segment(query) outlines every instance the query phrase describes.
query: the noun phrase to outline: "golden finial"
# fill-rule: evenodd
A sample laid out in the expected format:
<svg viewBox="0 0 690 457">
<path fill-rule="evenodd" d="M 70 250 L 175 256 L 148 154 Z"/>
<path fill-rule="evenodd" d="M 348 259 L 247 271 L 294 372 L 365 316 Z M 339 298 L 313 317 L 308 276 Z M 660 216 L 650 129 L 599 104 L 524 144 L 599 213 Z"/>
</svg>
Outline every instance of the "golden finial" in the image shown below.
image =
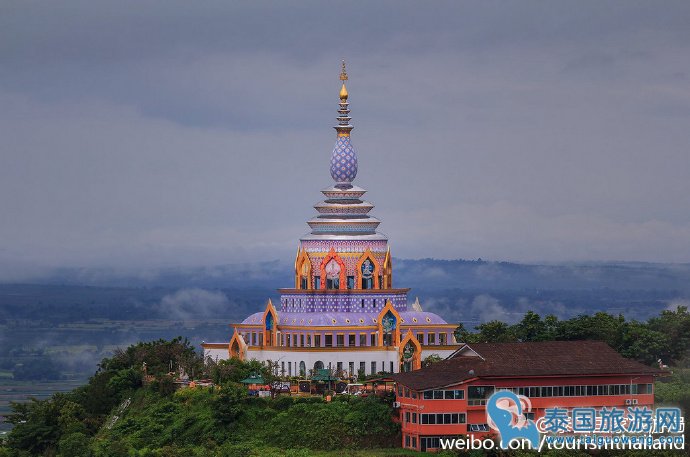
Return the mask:
<svg viewBox="0 0 690 457">
<path fill-rule="evenodd" d="M 347 80 L 348 80 L 348 76 L 346 72 L 346 65 L 344 60 L 342 60 L 342 68 L 340 76 L 340 80 L 344 81 Z"/>
<path fill-rule="evenodd" d="M 348 98 L 348 93 L 345 85 L 345 81 L 348 80 L 348 76 L 346 72 L 346 69 L 345 62 L 343 59 L 342 64 L 342 68 L 340 76 L 340 80 L 343 81 L 339 96 L 341 100 L 342 101 L 346 101 Z"/>
</svg>

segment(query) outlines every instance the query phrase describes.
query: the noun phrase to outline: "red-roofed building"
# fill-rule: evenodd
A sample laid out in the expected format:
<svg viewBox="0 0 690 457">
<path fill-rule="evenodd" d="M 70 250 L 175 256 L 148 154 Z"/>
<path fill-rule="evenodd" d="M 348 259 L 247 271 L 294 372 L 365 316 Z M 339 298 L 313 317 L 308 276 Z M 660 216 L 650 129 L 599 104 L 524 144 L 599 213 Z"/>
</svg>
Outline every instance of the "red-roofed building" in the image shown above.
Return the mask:
<svg viewBox="0 0 690 457">
<path fill-rule="evenodd" d="M 425 451 L 439 449 L 439 438 L 452 438 L 462 435 L 486 436 L 495 433 L 488 427 L 485 408 L 487 398 L 496 390 L 510 390 L 519 395 L 523 395 L 531 401 L 532 410 L 526 413 L 527 418 L 536 420 L 543 416 L 546 408 L 603 407 L 654 406 L 653 388 L 654 378 L 666 372 L 623 357 L 605 343 L 596 341 L 554 341 L 547 342 L 465 344 L 448 358 L 423 369 L 394 375 L 402 429 L 402 446 L 407 448 Z"/>
</svg>

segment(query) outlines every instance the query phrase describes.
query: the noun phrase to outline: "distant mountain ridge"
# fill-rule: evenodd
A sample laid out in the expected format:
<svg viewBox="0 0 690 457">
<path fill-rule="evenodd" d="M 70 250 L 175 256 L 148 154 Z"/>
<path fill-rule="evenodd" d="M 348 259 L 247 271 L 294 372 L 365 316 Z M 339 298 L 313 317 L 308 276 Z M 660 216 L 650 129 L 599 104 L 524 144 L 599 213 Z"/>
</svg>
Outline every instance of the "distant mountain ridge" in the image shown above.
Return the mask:
<svg viewBox="0 0 690 457">
<path fill-rule="evenodd" d="M 631 262 L 613 262 L 547 263 L 535 264 L 477 260 L 403 259 L 394 259 L 394 282 L 396 286 L 416 288 L 426 290 L 434 288 L 455 288 L 493 291 L 523 289 L 556 290 L 584 290 L 601 289 L 624 290 L 653 290 L 674 291 L 684 295 L 690 293 L 690 263 L 674 264 Z M 292 264 L 276 260 L 264 262 L 231 264 L 195 267 L 171 267 L 143 269 L 91 268 L 61 268 L 46 271 L 40 274 L 28 275 L 20 280 L 0 278 L 0 283 L 15 283 L 52 284 L 109 287 L 156 287 L 247 288 L 274 289 L 291 286 L 293 282 Z"/>
</svg>

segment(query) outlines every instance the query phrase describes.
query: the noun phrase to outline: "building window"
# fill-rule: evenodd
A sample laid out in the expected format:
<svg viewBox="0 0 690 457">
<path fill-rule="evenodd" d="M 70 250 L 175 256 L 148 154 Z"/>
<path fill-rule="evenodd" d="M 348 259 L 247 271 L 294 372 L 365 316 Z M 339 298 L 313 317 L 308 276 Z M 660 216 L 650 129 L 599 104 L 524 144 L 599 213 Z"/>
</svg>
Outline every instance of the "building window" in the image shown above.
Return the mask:
<svg viewBox="0 0 690 457">
<path fill-rule="evenodd" d="M 348 334 L 348 346 L 352 347 L 355 346 L 356 338 L 355 334 Z"/>
<path fill-rule="evenodd" d="M 444 393 L 444 399 L 464 399 L 464 390 L 445 390 Z"/>
<path fill-rule="evenodd" d="M 360 269 L 362 281 L 362 289 L 373 289 L 373 281 L 374 265 L 372 261 L 368 258 L 364 260 L 361 266 L 361 271 Z"/>
<path fill-rule="evenodd" d="M 364 333 L 360 333 L 359 336 L 359 346 L 366 346 L 366 334 Z"/>
<path fill-rule="evenodd" d="M 377 337 L 376 333 L 371 333 L 370 336 L 371 344 L 369 345 L 373 346 L 377 346 Z"/>
<path fill-rule="evenodd" d="M 409 435 L 405 435 L 405 447 L 410 447 L 410 437 Z M 407 414 L 409 414 L 408 412 Z"/>
<path fill-rule="evenodd" d="M 354 289 L 355 277 L 353 276 L 347 276 L 347 289 Z"/>
<path fill-rule="evenodd" d="M 424 345 L 424 334 L 422 333 L 418 333 L 416 337 L 420 345 Z"/>
<path fill-rule="evenodd" d="M 361 308 L 364 308 L 365 306 L 365 300 L 363 299 L 361 299 Z"/>
<path fill-rule="evenodd" d="M 411 422 L 416 424 L 417 422 L 417 413 L 412 413 Z"/>
<path fill-rule="evenodd" d="M 340 278 L 341 266 L 334 258 L 327 263 L 325 267 L 326 279 L 326 289 L 339 289 L 340 283 L 339 284 Z"/>
<path fill-rule="evenodd" d="M 410 423 L 411 419 L 410 412 L 405 412 L 405 421 L 406 423 Z"/>
<path fill-rule="evenodd" d="M 289 361 L 288 364 L 288 376 L 292 376 L 292 362 Z"/>
<path fill-rule="evenodd" d="M 394 362 L 392 361 L 390 361 L 390 373 L 393 373 L 394 371 Z"/>
<path fill-rule="evenodd" d="M 366 373 L 366 365 L 364 361 L 361 361 L 360 364 L 359 368 L 359 372 L 363 375 L 367 374 Z"/>
<path fill-rule="evenodd" d="M 467 429 L 468 431 L 477 432 L 488 432 L 490 429 L 488 425 L 489 424 L 469 424 L 467 425 Z"/>
<path fill-rule="evenodd" d="M 458 424 L 462 424 L 466 422 L 466 417 L 465 413 L 420 413 L 421 419 L 421 424 L 428 425 L 441 425 Z"/>
<path fill-rule="evenodd" d="M 439 345 L 445 345 L 446 343 L 446 333 L 439 333 Z"/>
<path fill-rule="evenodd" d="M 320 334 L 316 334 L 315 336 L 314 334 L 314 347 L 321 347 L 321 336 Z"/>
<path fill-rule="evenodd" d="M 340 374 L 343 370 L 343 362 L 337 362 L 337 375 L 340 376 Z"/>
<path fill-rule="evenodd" d="M 300 346 L 304 347 L 305 340 L 304 338 L 304 334 L 300 334 Z"/>
<path fill-rule="evenodd" d="M 342 334 L 338 334 L 336 337 L 336 341 L 337 347 L 344 347 L 344 335 Z"/>
<path fill-rule="evenodd" d="M 412 439 L 412 448 L 415 449 L 417 448 L 417 438 L 413 436 Z"/>
<path fill-rule="evenodd" d="M 333 347 L 333 335 L 331 334 L 326 334 L 324 335 L 325 339 L 325 347 Z"/>
<path fill-rule="evenodd" d="M 290 335 L 289 333 L 285 335 L 286 341 L 286 345 L 287 347 L 291 347 L 291 333 Z"/>
<path fill-rule="evenodd" d="M 428 333 L 427 336 L 427 344 L 430 345 L 435 345 L 436 343 L 436 334 L 434 333 Z"/>
<path fill-rule="evenodd" d="M 371 364 L 371 374 L 375 374 L 377 372 L 376 367 L 377 365 L 375 361 L 372 361 Z"/>
<path fill-rule="evenodd" d="M 306 345 L 307 347 L 311 347 L 311 345 L 312 339 L 310 334 L 306 336 L 307 340 L 305 341 L 307 341 Z"/>
<path fill-rule="evenodd" d="M 354 367 L 354 362 L 349 362 L 349 372 L 350 376 L 354 376 L 355 372 Z"/>
<path fill-rule="evenodd" d="M 494 386 L 469 386 L 468 389 L 468 406 L 477 405 L 486 405 L 486 400 L 494 391 Z"/>
<path fill-rule="evenodd" d="M 301 361 L 299 365 L 299 374 L 301 377 L 305 377 L 306 375 L 306 365 L 304 361 Z"/>
</svg>

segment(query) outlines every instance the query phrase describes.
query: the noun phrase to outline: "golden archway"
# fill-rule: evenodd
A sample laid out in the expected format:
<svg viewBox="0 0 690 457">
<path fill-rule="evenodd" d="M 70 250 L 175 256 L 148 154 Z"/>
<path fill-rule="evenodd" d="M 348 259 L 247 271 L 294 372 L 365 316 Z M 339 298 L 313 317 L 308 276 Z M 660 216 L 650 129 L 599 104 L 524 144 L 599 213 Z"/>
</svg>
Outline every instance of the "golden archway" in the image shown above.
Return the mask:
<svg viewBox="0 0 690 457">
<path fill-rule="evenodd" d="M 269 298 L 262 320 L 263 328 L 263 346 L 277 346 L 277 329 L 279 321 L 278 314 Z"/>
<path fill-rule="evenodd" d="M 313 283 L 312 266 L 311 261 L 305 250 L 301 249 L 298 253 L 295 263 L 295 289 L 313 289 Z M 302 287 L 304 278 L 306 281 L 306 287 Z"/>
<path fill-rule="evenodd" d="M 347 273 L 345 264 L 343 261 L 332 247 L 329 252 L 325 257 L 321 263 L 320 268 L 320 289 L 325 290 L 327 281 L 326 274 L 326 266 L 331 260 L 335 260 L 338 264 L 340 268 L 339 277 L 339 290 L 347 290 L 346 277 Z"/>
<path fill-rule="evenodd" d="M 390 247 L 388 247 L 385 258 L 383 264 L 383 282 L 382 289 L 388 289 L 392 288 L 392 258 L 390 252 Z"/>
<path fill-rule="evenodd" d="M 380 289 L 379 277 L 381 273 L 379 264 L 369 247 L 367 248 L 358 261 L 356 265 L 355 272 L 355 289 L 362 289 L 362 278 L 361 269 L 363 264 L 367 259 L 371 261 L 374 267 L 373 278 L 373 289 Z"/>
<path fill-rule="evenodd" d="M 387 300 L 385 305 L 377 317 L 377 330 L 378 336 L 377 340 L 379 348 L 384 346 L 384 334 L 383 319 L 390 311 L 395 320 L 395 326 L 392 333 L 392 337 L 391 346 L 399 346 L 400 336 L 401 317 L 390 301 L 391 300 Z"/>
<path fill-rule="evenodd" d="M 400 367 L 399 371 L 403 372 L 403 368 L 405 361 L 405 349 L 408 344 L 413 345 L 413 350 L 410 362 L 411 362 L 412 370 L 416 370 L 421 368 L 421 357 L 422 349 L 421 345 L 417 339 L 414 335 L 410 329 L 400 343 L 399 349 L 398 349 L 400 361 Z"/>
<path fill-rule="evenodd" d="M 246 357 L 246 344 L 243 337 L 235 330 L 233 336 L 229 344 L 229 356 L 232 358 L 237 358 L 242 361 L 244 361 Z"/>
</svg>

